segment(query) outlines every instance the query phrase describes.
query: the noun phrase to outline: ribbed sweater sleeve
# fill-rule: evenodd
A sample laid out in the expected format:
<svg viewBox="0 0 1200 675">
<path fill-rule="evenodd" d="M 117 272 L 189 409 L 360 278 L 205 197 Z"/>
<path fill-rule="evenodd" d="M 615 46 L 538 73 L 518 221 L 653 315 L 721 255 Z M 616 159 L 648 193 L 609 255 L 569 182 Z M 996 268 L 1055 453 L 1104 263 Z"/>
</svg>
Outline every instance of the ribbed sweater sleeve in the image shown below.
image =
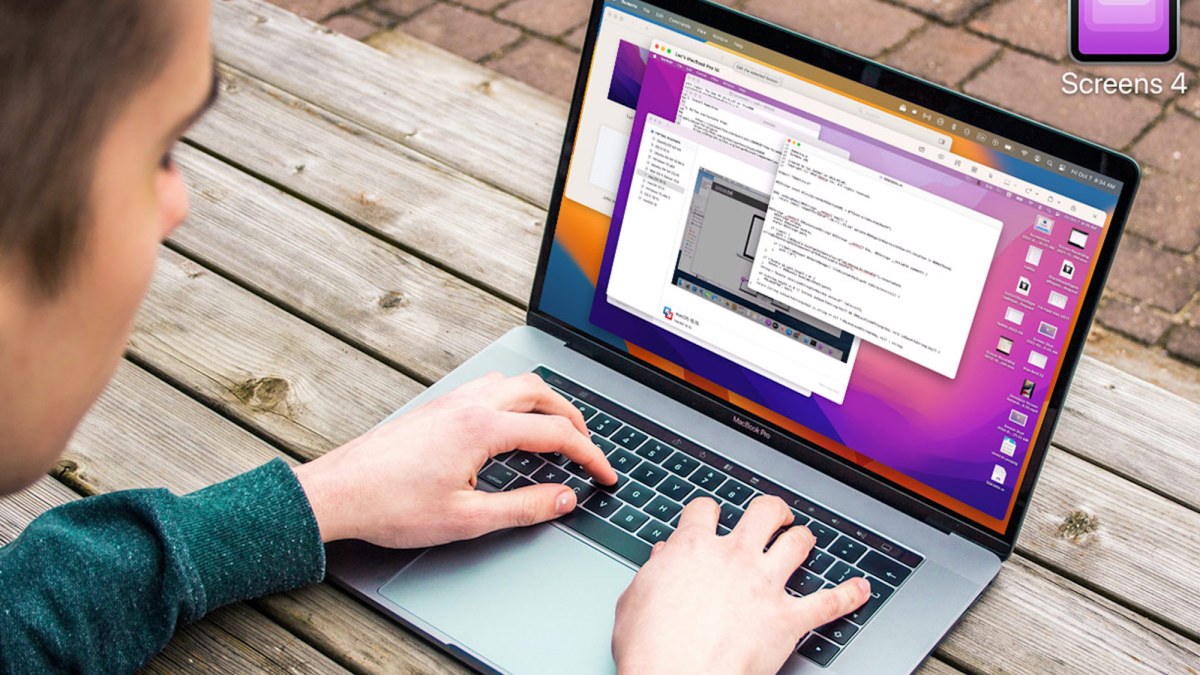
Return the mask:
<svg viewBox="0 0 1200 675">
<path fill-rule="evenodd" d="M 280 459 L 244 474 L 183 497 L 161 489 L 123 491 L 84 499 L 50 510 L 33 521 L 14 541 L 0 549 L 0 673 L 85 672 L 127 672 L 136 669 L 165 646 L 176 630 L 225 604 L 317 582 L 324 577 L 324 550 L 310 505 L 292 470 Z"/>
</svg>

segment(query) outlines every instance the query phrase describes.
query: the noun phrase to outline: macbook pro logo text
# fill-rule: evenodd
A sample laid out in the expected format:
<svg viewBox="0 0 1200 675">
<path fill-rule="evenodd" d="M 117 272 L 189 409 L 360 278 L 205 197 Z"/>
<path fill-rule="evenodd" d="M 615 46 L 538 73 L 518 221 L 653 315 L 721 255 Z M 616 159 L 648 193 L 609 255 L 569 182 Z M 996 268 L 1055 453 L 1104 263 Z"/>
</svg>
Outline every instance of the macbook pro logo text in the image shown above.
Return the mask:
<svg viewBox="0 0 1200 675">
<path fill-rule="evenodd" d="M 754 423 L 744 419 L 737 415 L 733 415 L 733 422 L 740 427 L 744 429 L 760 436 L 769 441 L 772 437 L 771 433 L 767 430 Z"/>
</svg>

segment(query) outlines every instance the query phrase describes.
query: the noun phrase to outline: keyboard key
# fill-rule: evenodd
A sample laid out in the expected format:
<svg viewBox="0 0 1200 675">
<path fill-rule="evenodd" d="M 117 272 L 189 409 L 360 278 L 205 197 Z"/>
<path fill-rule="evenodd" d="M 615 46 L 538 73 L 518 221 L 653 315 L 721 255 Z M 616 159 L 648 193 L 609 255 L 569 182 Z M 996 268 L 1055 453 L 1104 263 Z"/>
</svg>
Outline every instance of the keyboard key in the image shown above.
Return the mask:
<svg viewBox="0 0 1200 675">
<path fill-rule="evenodd" d="M 728 534 L 732 531 L 728 528 L 722 525 L 718 525 L 717 528 L 717 532 L 716 532 L 718 536 L 723 536 Z"/>
<path fill-rule="evenodd" d="M 723 473 L 712 467 L 703 466 L 689 476 L 689 480 L 694 483 L 699 487 L 709 491 L 713 491 L 719 486 L 726 481 L 728 477 Z"/>
<path fill-rule="evenodd" d="M 538 483 L 565 483 L 570 476 L 563 470 L 550 464 L 546 464 L 534 474 L 530 478 Z"/>
<path fill-rule="evenodd" d="M 663 466 L 670 471 L 681 476 L 686 477 L 699 466 L 700 462 L 695 459 L 680 452 L 677 452 L 665 462 Z"/>
<path fill-rule="evenodd" d="M 585 479 L 590 478 L 590 475 L 584 467 L 576 462 L 573 461 L 569 461 L 562 467 L 567 471 L 575 476 Z"/>
<path fill-rule="evenodd" d="M 681 511 L 682 507 L 673 501 L 661 495 L 656 495 L 653 500 L 642 509 L 654 517 L 666 522 L 671 521 Z"/>
<path fill-rule="evenodd" d="M 511 491 L 536 484 L 532 481 L 524 476 L 518 476 L 513 482 L 509 484 L 507 490 Z"/>
<path fill-rule="evenodd" d="M 841 649 L 828 640 L 816 634 L 810 634 L 799 647 L 798 653 L 822 666 L 827 666 Z"/>
<path fill-rule="evenodd" d="M 652 519 L 638 532 L 638 537 L 646 541 L 652 545 L 660 541 L 665 541 L 673 531 L 671 528 L 656 520 Z"/>
<path fill-rule="evenodd" d="M 637 453 L 645 459 L 658 464 L 668 457 L 673 451 L 672 447 L 652 438 L 637 448 Z"/>
<path fill-rule="evenodd" d="M 639 511 L 628 505 L 624 505 L 616 515 L 610 520 L 623 529 L 631 533 L 636 531 L 649 520 L 649 516 Z"/>
<path fill-rule="evenodd" d="M 744 513 L 743 510 L 728 503 L 723 503 L 720 508 L 719 524 L 723 525 L 728 528 L 733 529 Z"/>
<path fill-rule="evenodd" d="M 856 610 L 847 615 L 849 619 L 860 626 L 865 624 L 890 596 L 893 592 L 892 588 L 886 584 L 881 582 L 877 579 L 868 577 L 868 580 L 871 585 L 871 594 L 868 600 Z"/>
<path fill-rule="evenodd" d="M 635 481 L 631 481 L 617 493 L 617 496 L 627 502 L 639 508 L 645 505 L 654 495 L 653 491 L 649 488 Z"/>
<path fill-rule="evenodd" d="M 558 466 L 565 466 L 570 460 L 564 454 L 557 452 L 547 453 L 542 454 L 546 461 Z"/>
<path fill-rule="evenodd" d="M 803 564 L 804 567 L 818 574 L 823 574 L 834 562 L 835 558 L 827 553 L 814 549 L 810 554 Z"/>
<path fill-rule="evenodd" d="M 594 433 L 603 437 L 608 437 L 621 426 L 620 422 L 603 412 L 597 412 L 596 415 L 587 421 L 587 427 Z"/>
<path fill-rule="evenodd" d="M 817 628 L 816 632 L 821 635 L 832 640 L 839 645 L 846 645 L 849 641 L 859 630 L 857 626 L 845 619 L 841 618 Z"/>
<path fill-rule="evenodd" d="M 796 526 L 807 525 L 811 519 L 797 511 L 793 509 L 792 511 L 794 519 L 792 526 Z"/>
<path fill-rule="evenodd" d="M 591 513 L 580 509 L 576 509 L 555 521 L 573 530 L 631 562 L 640 566 L 649 559 L 651 545 L 631 535 L 627 534 L 609 522 L 602 520 Z"/>
<path fill-rule="evenodd" d="M 693 492 L 694 487 L 685 480 L 676 476 L 672 475 L 666 478 L 661 484 L 657 486 L 658 492 L 678 502 L 682 502 L 687 496 Z"/>
<path fill-rule="evenodd" d="M 604 518 L 608 518 L 618 511 L 624 504 L 622 501 L 614 496 L 598 491 L 583 503 L 583 507 Z"/>
<path fill-rule="evenodd" d="M 812 520 L 808 525 L 816 540 L 816 546 L 819 548 L 824 548 L 834 541 L 838 535 L 834 529 L 816 520 Z"/>
<path fill-rule="evenodd" d="M 544 464 L 543 460 L 534 454 L 523 451 L 518 451 L 506 460 L 506 463 L 509 467 L 526 476 L 531 475 L 540 468 Z"/>
<path fill-rule="evenodd" d="M 610 463 L 615 470 L 621 473 L 629 473 L 641 460 L 635 455 L 629 451 L 622 448 L 617 448 L 609 457 Z"/>
<path fill-rule="evenodd" d="M 591 437 L 592 442 L 599 447 L 606 456 L 613 452 L 617 447 L 615 443 L 603 437 L 593 433 Z"/>
<path fill-rule="evenodd" d="M 617 482 L 611 485 L 605 485 L 596 483 L 597 489 L 612 494 L 614 494 L 624 487 L 630 480 L 627 475 L 621 474 L 617 474 Z"/>
<path fill-rule="evenodd" d="M 828 549 L 829 552 L 844 560 L 849 563 L 856 563 L 863 555 L 867 550 L 866 546 L 858 542 L 854 541 L 843 535 L 838 538 Z"/>
<path fill-rule="evenodd" d="M 870 551 L 857 565 L 869 575 L 879 578 L 893 586 L 897 586 L 909 576 L 911 570 L 898 562 L 875 551 Z"/>
<path fill-rule="evenodd" d="M 716 490 L 716 494 L 722 498 L 736 505 L 740 506 L 745 504 L 753 493 L 753 490 L 747 486 L 734 479 L 730 478 Z"/>
<path fill-rule="evenodd" d="M 502 489 L 517 477 L 517 473 L 503 464 L 492 462 L 480 472 L 479 478 L 498 488 Z"/>
<path fill-rule="evenodd" d="M 593 407 L 579 400 L 574 400 L 572 403 L 581 413 L 585 421 L 591 419 L 598 411 Z"/>
<path fill-rule="evenodd" d="M 624 426 L 610 437 L 614 441 L 618 444 L 624 447 L 632 450 L 637 448 L 646 440 L 647 435 L 629 426 Z"/>
<path fill-rule="evenodd" d="M 655 465 L 648 461 L 644 461 L 629 473 L 631 478 L 651 487 L 655 486 L 667 476 L 667 472 L 663 469 Z"/>
<path fill-rule="evenodd" d="M 855 567 L 849 565 L 842 561 L 837 561 L 824 575 L 827 580 L 836 585 L 854 577 L 862 577 L 866 575 Z"/>
<path fill-rule="evenodd" d="M 595 486 L 591 483 L 580 480 L 573 477 L 566 480 L 566 485 L 574 490 L 577 496 L 577 504 L 582 504 L 584 500 L 593 495 L 596 491 Z"/>
<path fill-rule="evenodd" d="M 818 575 L 803 569 L 799 569 L 790 577 L 786 585 L 790 589 L 802 596 L 811 594 L 821 589 L 824 582 Z"/>
<path fill-rule="evenodd" d="M 723 502 L 714 495 L 698 488 L 697 488 L 689 494 L 683 501 L 685 505 L 699 498 L 706 497 L 714 500 L 719 505 Z"/>
</svg>

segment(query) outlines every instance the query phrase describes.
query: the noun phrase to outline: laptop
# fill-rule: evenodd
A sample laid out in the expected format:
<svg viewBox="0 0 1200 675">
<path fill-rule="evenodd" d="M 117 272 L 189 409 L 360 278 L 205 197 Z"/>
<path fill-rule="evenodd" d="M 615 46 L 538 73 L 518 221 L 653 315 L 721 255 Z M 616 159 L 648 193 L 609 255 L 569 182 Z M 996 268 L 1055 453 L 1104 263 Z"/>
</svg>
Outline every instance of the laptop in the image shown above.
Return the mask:
<svg viewBox="0 0 1200 675">
<path fill-rule="evenodd" d="M 686 0 L 594 0 L 525 327 L 513 330 L 412 401 L 413 407 L 488 372 L 536 373 L 576 406 L 622 480 L 615 489 L 601 489 L 562 456 L 512 452 L 489 461 L 479 473 L 479 489 L 507 490 L 537 482 L 568 483 L 579 493 L 579 507 L 559 521 L 426 550 L 390 551 L 351 541 L 327 547 L 331 580 L 481 672 L 613 673 L 610 641 L 616 600 L 648 557 L 652 544 L 671 536 L 683 505 L 703 495 L 721 504 L 720 533 L 735 525 L 749 501 L 760 493 L 781 496 L 816 537 L 817 547 L 788 583 L 788 592 L 801 596 L 858 575 L 871 580 L 872 598 L 857 611 L 802 638 L 783 670 L 789 673 L 902 673 L 916 668 L 983 591 L 1011 555 L 1140 176 L 1128 157 L 719 5 Z"/>
</svg>

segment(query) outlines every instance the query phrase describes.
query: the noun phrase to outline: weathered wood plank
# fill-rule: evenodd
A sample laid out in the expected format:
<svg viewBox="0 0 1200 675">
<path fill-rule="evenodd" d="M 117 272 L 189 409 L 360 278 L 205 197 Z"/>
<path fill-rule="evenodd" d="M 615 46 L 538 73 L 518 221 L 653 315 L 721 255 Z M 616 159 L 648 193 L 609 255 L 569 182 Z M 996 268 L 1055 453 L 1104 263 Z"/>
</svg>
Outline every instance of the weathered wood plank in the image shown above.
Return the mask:
<svg viewBox="0 0 1200 675">
<path fill-rule="evenodd" d="M 178 254 L 164 249 L 148 297 L 137 317 L 129 349 L 130 353 L 213 407 L 228 413 L 249 427 L 283 440 L 282 446 L 298 457 L 311 459 L 358 436 L 417 394 L 423 388 L 411 379 L 326 334 Z"/>
<path fill-rule="evenodd" d="M 214 3 L 215 46 L 219 59 L 359 124 L 541 206 L 548 204 L 566 115 L 566 105 L 531 88 L 414 39 L 403 48 L 393 45 L 396 58 L 257 0 L 228 0 Z"/>
<path fill-rule="evenodd" d="M 1193 534 L 1200 530 L 1200 514 L 1144 489 L 1069 453 L 1054 450 L 1048 456 L 1043 480 L 1035 494 L 1018 548 L 1020 552 L 1065 570 L 1142 613 L 1173 626 L 1200 633 L 1200 575 L 1189 561 L 1200 560 L 1200 542 Z"/>
<path fill-rule="evenodd" d="M 191 491 L 249 470 L 280 454 L 269 445 L 136 366 L 125 361 L 105 394 L 85 419 L 71 445 L 65 479 L 77 481 L 92 489 L 103 491 L 152 486 L 166 487 L 178 493 Z M 288 628 L 311 644 L 328 647 L 339 663 L 362 672 L 428 672 L 428 664 L 443 663 L 444 657 L 437 650 L 397 625 L 385 630 L 386 625 L 366 607 L 326 585 L 320 593 L 311 590 L 293 597 L 278 595 L 255 601 L 255 606 L 272 618 L 277 616 Z M 360 633 L 347 627 L 374 627 L 380 629 Z M 258 668 L 250 667 L 241 672 L 254 672 Z M 451 666 L 445 672 L 461 672 Z"/>
<path fill-rule="evenodd" d="M 528 271 L 536 258 L 545 219 L 545 211 L 449 167 L 241 72 L 222 66 L 222 99 L 187 138 L 217 155 L 235 158 L 238 164 L 343 216 L 454 272 L 496 290 L 521 303 L 528 299 Z M 287 221 L 269 223 L 279 227 Z"/>
<path fill-rule="evenodd" d="M 181 149 L 177 159 L 194 188 L 195 202 L 189 222 L 172 236 L 171 243 L 193 257 L 237 277 L 240 282 L 305 315 L 310 320 L 371 349 L 427 382 L 435 379 L 524 320 L 519 309 L 275 189 L 252 179 L 194 149 Z"/>
<path fill-rule="evenodd" d="M 145 666 L 144 672 L 204 672 L 238 674 L 260 672 L 346 673 L 344 669 L 273 622 L 244 604 L 225 608 L 181 630 L 162 653 Z M 78 495 L 52 478 L 46 477 L 20 493 L 0 498 L 0 545 L 9 543 L 35 518 L 49 509 L 79 499 Z"/>
<path fill-rule="evenodd" d="M 1165 494 L 1200 511 L 1200 451 L 1200 406 L 1099 361 L 1085 357 L 1064 405 L 1063 417 L 1054 437 L 1055 443 Z"/>
<path fill-rule="evenodd" d="M 1036 675 L 1055 673 L 1186 673 L 1196 675 L 1200 657 L 1200 645 L 1056 575 L 1021 557 L 1012 557 L 1003 567 L 999 576 L 977 604 L 939 646 L 937 653 L 970 670 Z"/>
</svg>

